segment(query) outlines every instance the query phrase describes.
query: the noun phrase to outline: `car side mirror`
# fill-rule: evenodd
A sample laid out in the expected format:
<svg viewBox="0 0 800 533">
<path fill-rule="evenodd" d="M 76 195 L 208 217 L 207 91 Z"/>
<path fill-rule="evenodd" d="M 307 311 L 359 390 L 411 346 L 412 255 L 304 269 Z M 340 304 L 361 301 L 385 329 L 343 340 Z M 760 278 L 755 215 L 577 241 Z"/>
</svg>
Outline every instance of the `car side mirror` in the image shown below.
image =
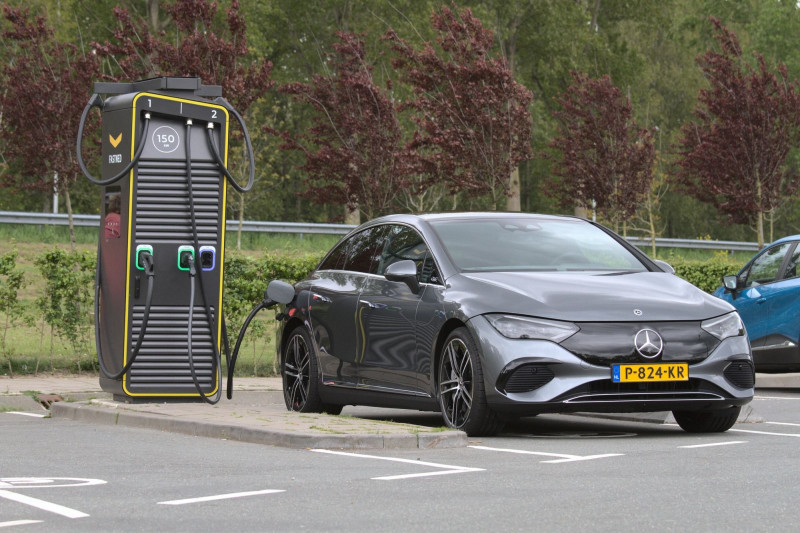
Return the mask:
<svg viewBox="0 0 800 533">
<path fill-rule="evenodd" d="M 417 277 L 417 268 L 415 262 L 410 260 L 402 260 L 388 266 L 384 272 L 384 276 L 388 281 L 405 283 L 414 294 L 418 294 L 420 287 Z"/>
<path fill-rule="evenodd" d="M 654 262 L 662 271 L 667 273 L 670 274 L 675 274 L 675 269 L 668 263 L 662 260 L 655 259 Z"/>
<path fill-rule="evenodd" d="M 267 299 L 277 303 L 288 304 L 295 298 L 295 291 L 293 286 L 286 282 L 278 280 L 274 280 L 269 282 L 265 295 Z"/>
<path fill-rule="evenodd" d="M 739 279 L 737 275 L 727 275 L 723 277 L 723 285 L 726 290 L 730 292 L 736 291 L 739 287 Z"/>
</svg>

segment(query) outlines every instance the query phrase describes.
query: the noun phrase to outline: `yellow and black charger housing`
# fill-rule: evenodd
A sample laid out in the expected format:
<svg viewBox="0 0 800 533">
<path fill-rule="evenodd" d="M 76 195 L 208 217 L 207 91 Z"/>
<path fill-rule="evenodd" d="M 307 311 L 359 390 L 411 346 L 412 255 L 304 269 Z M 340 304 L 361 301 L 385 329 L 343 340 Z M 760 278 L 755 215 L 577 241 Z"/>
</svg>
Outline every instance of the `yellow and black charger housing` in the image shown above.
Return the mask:
<svg viewBox="0 0 800 533">
<path fill-rule="evenodd" d="M 203 86 L 199 78 L 160 78 L 130 83 L 95 83 L 95 94 L 110 95 L 100 104 L 93 104 L 102 110 L 102 179 L 95 182 L 104 185 L 98 252 L 96 323 L 98 356 L 108 371 L 100 374 L 101 387 L 119 399 L 219 397 L 223 278 L 225 236 L 226 170 L 228 147 L 229 111 L 219 86 Z M 133 162 L 131 169 L 118 180 L 112 179 Z M 111 375 L 121 372 L 120 380 Z"/>
</svg>

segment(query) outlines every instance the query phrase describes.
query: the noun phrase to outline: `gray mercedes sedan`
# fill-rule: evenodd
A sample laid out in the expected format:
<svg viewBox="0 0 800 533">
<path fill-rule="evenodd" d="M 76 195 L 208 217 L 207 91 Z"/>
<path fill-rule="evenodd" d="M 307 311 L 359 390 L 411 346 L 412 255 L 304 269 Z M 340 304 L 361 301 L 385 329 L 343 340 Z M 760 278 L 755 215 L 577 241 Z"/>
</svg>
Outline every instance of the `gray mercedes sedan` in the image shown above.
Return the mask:
<svg viewBox="0 0 800 533">
<path fill-rule="evenodd" d="M 723 432 L 736 423 L 741 407 L 753 399 L 755 374 L 750 346 L 742 323 L 734 308 L 675 276 L 667 263 L 654 261 L 605 227 L 579 218 L 511 213 L 452 213 L 448 214 L 388 216 L 364 223 L 342 239 L 326 256 L 310 276 L 295 286 L 295 298 L 286 307 L 278 346 L 286 407 L 294 411 L 339 413 L 345 404 L 441 411 L 445 424 L 474 436 L 495 434 L 512 418 L 554 412 L 625 412 L 672 411 L 679 425 L 688 432 Z"/>
</svg>

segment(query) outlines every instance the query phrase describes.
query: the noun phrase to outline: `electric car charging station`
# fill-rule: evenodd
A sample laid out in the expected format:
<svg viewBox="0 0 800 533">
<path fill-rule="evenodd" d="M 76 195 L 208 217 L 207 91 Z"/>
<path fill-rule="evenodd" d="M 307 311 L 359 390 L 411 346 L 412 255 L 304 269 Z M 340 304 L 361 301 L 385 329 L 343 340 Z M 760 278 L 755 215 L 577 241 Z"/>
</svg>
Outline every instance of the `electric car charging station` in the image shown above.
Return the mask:
<svg viewBox="0 0 800 533">
<path fill-rule="evenodd" d="M 254 160 L 250 140 L 243 119 L 223 97 L 221 86 L 204 86 L 199 78 L 161 77 L 129 83 L 95 83 L 94 93 L 82 113 L 76 148 L 79 165 L 89 181 L 102 187 L 101 223 L 98 241 L 95 299 L 95 331 L 101 388 L 121 401 L 181 399 L 216 403 L 221 396 L 221 353 L 226 353 L 229 399 L 235 359 L 242 336 L 255 312 L 278 302 L 264 298 L 244 324 L 232 357 L 227 345 L 222 308 L 226 194 L 228 185 L 243 193 L 251 189 L 254 179 Z M 92 107 L 100 108 L 102 121 L 101 178 L 94 178 L 85 166 L 81 151 L 84 124 Z M 236 118 L 243 132 L 249 155 L 250 177 L 245 187 L 238 185 L 227 169 L 230 117 Z"/>
</svg>

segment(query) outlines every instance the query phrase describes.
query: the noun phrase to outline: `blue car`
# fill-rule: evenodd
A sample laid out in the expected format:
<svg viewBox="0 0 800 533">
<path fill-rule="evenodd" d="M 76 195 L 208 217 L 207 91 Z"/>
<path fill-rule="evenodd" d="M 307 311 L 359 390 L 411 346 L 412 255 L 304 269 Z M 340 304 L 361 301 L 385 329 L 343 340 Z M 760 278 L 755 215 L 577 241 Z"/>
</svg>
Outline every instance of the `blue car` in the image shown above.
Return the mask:
<svg viewBox="0 0 800 533">
<path fill-rule="evenodd" d="M 756 372 L 772 373 L 800 371 L 800 278 L 797 273 L 800 260 L 800 234 L 777 240 L 758 253 L 738 274 L 723 277 L 723 286 L 715 291 L 714 295 L 732 304 L 737 310 L 745 325 L 751 344 Z"/>
</svg>

